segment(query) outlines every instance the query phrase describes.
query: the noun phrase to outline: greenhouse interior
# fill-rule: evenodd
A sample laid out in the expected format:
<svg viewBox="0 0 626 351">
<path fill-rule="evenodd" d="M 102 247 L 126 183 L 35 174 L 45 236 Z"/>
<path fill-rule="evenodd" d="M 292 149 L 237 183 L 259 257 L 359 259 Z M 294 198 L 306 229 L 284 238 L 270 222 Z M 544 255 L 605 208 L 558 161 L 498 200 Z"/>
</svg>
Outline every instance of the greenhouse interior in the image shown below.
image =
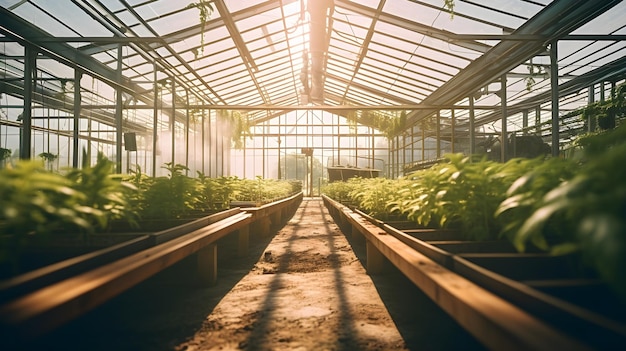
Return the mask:
<svg viewBox="0 0 626 351">
<path fill-rule="evenodd" d="M 14 282 L 29 266 L 28 245 L 41 232 L 49 237 L 64 231 L 80 232 L 81 240 L 94 242 L 99 232 L 109 233 L 125 215 L 131 228 L 146 219 L 180 220 L 192 210 L 215 216 L 207 225 L 221 241 L 238 232 L 239 255 L 258 230 L 261 238 L 287 230 L 294 216 L 304 222 L 319 202 L 321 216 L 328 215 L 356 250 L 363 236 L 366 273 L 380 273 L 379 259 L 396 269 L 450 318 L 461 343 L 480 349 L 555 349 L 555 345 L 569 345 L 570 349 L 610 349 L 626 342 L 626 319 L 626 301 L 626 170 L 626 132 L 621 128 L 626 109 L 626 2 L 619 0 L 360 0 L 0 0 L 0 208 L 0 325 L 3 335 L 31 335 L 23 330 L 55 330 L 83 313 L 63 311 L 59 302 L 59 316 L 18 306 L 34 306 L 35 293 L 46 297 L 43 284 L 27 288 Z M 492 315 L 462 297 L 441 302 L 440 290 L 456 297 L 452 279 L 434 287 L 423 282 L 439 281 L 387 240 L 397 240 L 426 258 L 494 295 L 485 280 L 458 273 L 477 263 L 457 252 L 438 262 L 426 239 L 408 245 L 412 231 L 427 230 L 465 231 L 471 240 L 506 241 L 517 254 L 542 255 L 569 262 L 574 256 L 584 261 L 583 278 L 570 276 L 555 287 L 529 277 L 519 280 L 535 282 L 532 308 L 501 298 L 523 317 L 502 312 Z M 282 337 L 284 349 L 412 349 L 408 329 L 399 328 L 404 347 L 342 336 L 333 345 Z M 564 311 L 535 296 L 577 285 L 579 290 L 559 293 L 575 300 L 604 300 L 606 305 L 588 313 Z M 85 314 L 158 272 L 146 267 L 137 279 L 118 290 L 101 287 L 70 301 L 94 300 L 80 309 Z M 232 335 L 216 337 L 225 348 L 259 350 L 282 349 L 267 340 L 253 339 L 259 320 L 245 342 Z M 214 284 L 216 253 L 200 255 L 216 245 L 206 241 L 194 254 L 211 264 L 207 279 Z M 150 233 L 151 251 L 171 242 Z M 313 232 L 329 220 L 310 216 Z M 277 263 L 280 250 L 263 249 L 267 265 L 269 252 Z M 197 341 L 180 349 L 213 349 Z M 587 296 L 597 287 L 611 298 Z M 451 340 L 433 349 L 459 349 Z M 190 252 L 162 262 L 186 261 Z M 417 228 L 390 227 L 401 220 Z M 579 288 L 583 280 L 595 288 Z M 280 269 L 263 267 L 274 275 Z"/>
</svg>

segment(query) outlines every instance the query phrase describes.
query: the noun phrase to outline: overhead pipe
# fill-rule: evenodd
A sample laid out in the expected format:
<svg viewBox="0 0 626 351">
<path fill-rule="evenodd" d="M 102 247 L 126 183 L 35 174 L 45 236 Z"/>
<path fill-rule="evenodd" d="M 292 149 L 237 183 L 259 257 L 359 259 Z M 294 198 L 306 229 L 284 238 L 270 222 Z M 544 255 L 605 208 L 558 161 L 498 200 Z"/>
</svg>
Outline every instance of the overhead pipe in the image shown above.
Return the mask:
<svg viewBox="0 0 626 351">
<path fill-rule="evenodd" d="M 327 53 L 330 34 L 330 26 L 332 14 L 334 13 L 334 0 L 318 0 L 308 2 L 308 11 L 310 15 L 310 36 L 309 49 L 311 60 L 311 66 L 310 95 L 311 101 L 318 102 L 322 102 L 324 98 L 323 94 L 324 88 L 324 72 L 325 60 Z"/>
</svg>

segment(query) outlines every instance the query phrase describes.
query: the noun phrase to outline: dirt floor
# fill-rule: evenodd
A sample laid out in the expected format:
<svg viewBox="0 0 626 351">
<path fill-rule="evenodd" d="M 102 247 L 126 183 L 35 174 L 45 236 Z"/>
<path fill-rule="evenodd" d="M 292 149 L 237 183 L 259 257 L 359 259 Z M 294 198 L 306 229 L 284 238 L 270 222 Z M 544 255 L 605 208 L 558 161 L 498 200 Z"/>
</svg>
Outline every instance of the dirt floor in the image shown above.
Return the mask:
<svg viewBox="0 0 626 351">
<path fill-rule="evenodd" d="M 32 346 L 37 349 L 56 350 L 173 350 L 180 351 L 243 350 L 481 350 L 481 346 L 391 266 L 383 275 L 367 276 L 363 264 L 364 247 L 349 242 L 331 218 L 320 199 L 305 199 L 293 218 L 271 238 L 257 240 L 248 259 L 240 259 L 224 254 L 220 260 L 218 285 L 210 288 L 193 286 L 187 273 L 194 262 L 185 262 L 145 283 Z M 227 252 L 236 243 L 225 241 L 218 247 L 219 252 Z"/>
</svg>

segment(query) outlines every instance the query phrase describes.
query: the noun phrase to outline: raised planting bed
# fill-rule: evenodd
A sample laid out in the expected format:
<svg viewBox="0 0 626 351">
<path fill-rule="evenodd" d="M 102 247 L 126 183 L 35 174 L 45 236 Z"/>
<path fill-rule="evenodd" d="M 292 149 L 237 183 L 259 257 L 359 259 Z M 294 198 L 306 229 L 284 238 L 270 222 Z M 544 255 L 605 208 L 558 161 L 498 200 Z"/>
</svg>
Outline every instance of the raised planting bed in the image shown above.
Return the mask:
<svg viewBox="0 0 626 351">
<path fill-rule="evenodd" d="M 557 256 L 545 253 L 534 252 L 518 253 L 510 242 L 501 240 L 484 242 L 462 240 L 462 233 L 457 231 L 424 229 L 403 230 L 384 224 L 385 231 L 437 263 L 507 300 L 593 348 L 602 349 L 611 349 L 618 345 L 626 345 L 626 303 L 622 301 L 589 269 L 584 266 L 580 256 L 573 254 Z"/>
<path fill-rule="evenodd" d="M 217 281 L 217 248 L 219 240 L 230 234 L 237 234 L 237 256 L 247 255 L 250 235 L 265 236 L 271 225 L 277 226 L 292 216 L 302 199 L 302 192 L 284 199 L 256 208 L 245 209 L 237 208 L 224 211 L 164 230 L 140 235 L 133 239 L 43 267 L 30 272 L 0 281 L 0 335 L 5 345 L 16 346 L 27 340 L 47 333 L 116 296 L 153 275 L 177 263 L 191 255 L 195 256 L 197 269 L 189 275 L 201 285 L 214 285 Z"/>
<path fill-rule="evenodd" d="M 350 228 L 345 233 L 353 239 L 360 238 L 365 239 L 367 252 L 366 267 L 369 274 L 384 274 L 384 261 L 388 261 L 395 266 L 409 279 L 463 327 L 488 348 L 496 350 L 587 350 L 591 347 L 579 339 L 567 334 L 521 307 L 431 259 L 412 247 L 410 243 L 427 244 L 399 231 L 400 235 L 395 235 L 364 218 L 360 215 L 331 199 L 325 198 L 325 203 L 334 219 L 339 223 L 346 223 L 345 228 Z M 431 229 L 427 235 L 435 235 Z M 450 253 L 445 253 L 451 257 L 456 257 Z"/>
<path fill-rule="evenodd" d="M 80 240 L 72 240 L 76 236 L 66 236 L 66 240 L 56 240 L 48 245 L 35 245 L 28 247 L 23 259 L 26 263 L 24 268 L 32 268 L 19 275 L 6 277 L 0 281 L 0 303 L 15 297 L 67 278 L 74 275 L 113 261 L 176 238 L 242 212 L 238 207 L 194 220 L 187 220 L 186 223 L 149 233 L 142 233 L 94 234 Z"/>
</svg>

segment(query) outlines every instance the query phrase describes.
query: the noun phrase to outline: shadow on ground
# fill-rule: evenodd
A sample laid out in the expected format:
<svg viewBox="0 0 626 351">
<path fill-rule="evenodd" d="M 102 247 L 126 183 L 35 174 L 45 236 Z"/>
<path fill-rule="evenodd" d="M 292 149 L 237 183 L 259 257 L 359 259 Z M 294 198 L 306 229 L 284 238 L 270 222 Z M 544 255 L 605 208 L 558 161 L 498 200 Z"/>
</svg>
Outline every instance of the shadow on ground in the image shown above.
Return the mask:
<svg viewBox="0 0 626 351">
<path fill-rule="evenodd" d="M 394 266 L 387 261 L 383 273 L 370 276 L 381 298 L 404 340 L 408 349 L 413 350 L 426 350 L 430 351 L 445 350 L 458 350 L 471 351 L 486 350 L 484 346 L 480 343 L 408 279 Z M 365 267 L 366 261 L 366 251 L 365 242 L 352 240 L 347 236 L 348 240 L 361 264 Z"/>
<path fill-rule="evenodd" d="M 176 346 L 195 334 L 206 318 L 220 301 L 253 267 L 272 239 L 273 234 L 265 238 L 250 239 L 249 254 L 241 259 L 230 253 L 237 252 L 237 235 L 230 235 L 218 241 L 218 284 L 212 287 L 202 287 L 197 282 L 195 254 L 170 267 L 79 318 L 18 350 L 80 351 L 122 351 L 126 350 L 147 351 L 176 350 Z M 272 234 L 281 229 L 277 227 Z"/>
</svg>

